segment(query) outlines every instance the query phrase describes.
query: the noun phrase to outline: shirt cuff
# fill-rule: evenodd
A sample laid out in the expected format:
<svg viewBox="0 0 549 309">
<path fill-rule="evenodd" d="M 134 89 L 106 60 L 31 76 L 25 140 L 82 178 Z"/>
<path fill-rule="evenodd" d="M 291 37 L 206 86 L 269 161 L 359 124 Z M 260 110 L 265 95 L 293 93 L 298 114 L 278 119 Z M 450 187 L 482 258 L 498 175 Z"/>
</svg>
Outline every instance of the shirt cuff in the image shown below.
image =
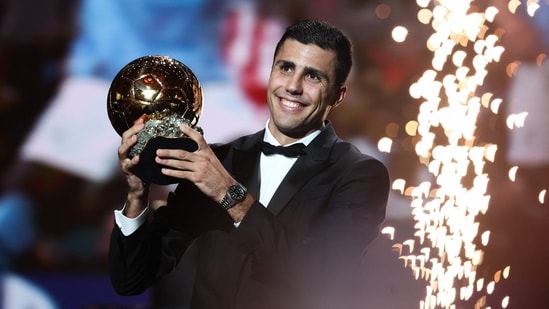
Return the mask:
<svg viewBox="0 0 549 309">
<path fill-rule="evenodd" d="M 120 210 L 114 210 L 115 222 L 121 231 L 124 236 L 129 236 L 134 232 L 146 221 L 149 210 L 149 207 L 147 207 L 143 210 L 141 214 L 134 218 L 130 218 L 124 215 L 123 212 L 126 206 L 126 205 Z"/>
</svg>

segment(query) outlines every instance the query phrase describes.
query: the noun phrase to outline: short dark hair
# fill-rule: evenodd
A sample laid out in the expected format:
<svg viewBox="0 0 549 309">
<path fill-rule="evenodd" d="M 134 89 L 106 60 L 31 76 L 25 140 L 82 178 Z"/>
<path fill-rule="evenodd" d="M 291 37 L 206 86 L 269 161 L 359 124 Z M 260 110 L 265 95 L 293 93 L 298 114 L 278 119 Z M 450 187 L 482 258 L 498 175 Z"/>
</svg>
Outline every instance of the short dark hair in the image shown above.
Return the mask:
<svg viewBox="0 0 549 309">
<path fill-rule="evenodd" d="M 310 19 L 297 22 L 287 27 L 286 30 L 277 44 L 275 49 L 274 58 L 278 53 L 280 48 L 287 39 L 293 39 L 303 44 L 313 44 L 318 46 L 323 49 L 334 51 L 336 55 L 335 83 L 338 88 L 344 84 L 350 72 L 352 64 L 352 56 L 351 43 L 347 36 L 339 29 L 325 21 L 316 19 Z"/>
</svg>

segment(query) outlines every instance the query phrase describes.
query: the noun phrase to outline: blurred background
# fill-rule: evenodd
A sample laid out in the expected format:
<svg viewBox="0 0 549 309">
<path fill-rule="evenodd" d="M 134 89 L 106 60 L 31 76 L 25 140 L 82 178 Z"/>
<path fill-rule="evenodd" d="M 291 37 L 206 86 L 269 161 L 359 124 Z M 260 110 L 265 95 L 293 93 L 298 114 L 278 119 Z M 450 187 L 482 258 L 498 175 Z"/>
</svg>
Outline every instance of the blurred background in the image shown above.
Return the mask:
<svg viewBox="0 0 549 309">
<path fill-rule="evenodd" d="M 263 128 L 267 117 L 265 92 L 275 45 L 288 23 L 306 18 L 322 18 L 337 25 L 349 35 L 354 45 L 354 62 L 346 102 L 329 116 L 341 137 L 355 142 L 363 151 L 381 159 L 389 168 L 392 178 L 419 184 L 427 175 L 414 150 L 418 137 L 405 131 L 407 122 L 417 120 L 420 102 L 410 96 L 409 87 L 431 68 L 432 54 L 425 45 L 434 28 L 418 21 L 419 4 L 408 0 L 281 0 L 277 1 L 255 0 L 0 0 L 0 259 L 2 308 L 167 308 L 169 292 L 152 289 L 135 297 L 116 296 L 108 280 L 106 259 L 114 209 L 121 207 L 125 199 L 125 184 L 118 169 L 116 150 L 120 141 L 106 115 L 106 95 L 112 79 L 121 68 L 135 58 L 152 54 L 169 55 L 188 65 L 201 81 L 205 102 L 200 124 L 209 142 L 220 142 Z M 490 178 L 487 194 L 491 197 L 489 211 L 478 219 L 482 230 L 491 230 L 491 239 L 477 273 L 489 274 L 511 264 L 511 276 L 498 284 L 493 294 L 484 297 L 484 307 L 500 308 L 503 296 L 510 296 L 509 308 L 545 308 L 549 291 L 549 206 L 545 197 L 538 194 L 549 188 L 549 92 L 549 66 L 544 58 L 549 48 L 549 5 L 546 0 L 534 1 L 540 5 L 534 16 L 526 11 L 527 1 L 473 0 L 471 10 L 480 10 L 492 4 L 499 9 L 491 31 L 499 34 L 505 51 L 499 62 L 490 63 L 482 89 L 504 100 L 498 114 L 482 109 L 477 120 L 475 143 L 499 145 L 495 160 L 484 167 Z M 423 279 L 416 280 L 394 249 L 394 241 L 383 235 L 370 247 L 364 286 L 364 308 L 418 308 L 426 293 Z M 395 227 L 400 239 L 412 238 L 415 232 L 409 197 L 392 190 L 385 225 Z M 506 124 L 508 115 L 529 111 L 524 127 L 511 131 Z M 407 37 L 400 43 L 391 35 L 396 26 L 406 27 Z M 378 141 L 387 137 L 393 141 L 389 152 L 378 151 Z M 456 301 L 457 308 L 475 308 L 475 302 Z M 520 166 L 515 179 L 511 180 L 507 172 L 514 166 Z M 164 195 L 171 187 L 155 187 L 153 194 Z M 510 4 L 522 3 L 517 12 L 509 12 Z"/>
</svg>

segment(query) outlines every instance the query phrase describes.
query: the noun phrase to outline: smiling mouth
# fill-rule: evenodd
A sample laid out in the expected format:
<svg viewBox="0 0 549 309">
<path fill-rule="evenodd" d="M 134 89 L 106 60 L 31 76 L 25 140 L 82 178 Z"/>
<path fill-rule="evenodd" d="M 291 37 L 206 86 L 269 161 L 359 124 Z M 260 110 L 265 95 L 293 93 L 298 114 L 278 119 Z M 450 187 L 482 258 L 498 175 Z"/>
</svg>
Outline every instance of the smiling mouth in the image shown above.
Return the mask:
<svg viewBox="0 0 549 309">
<path fill-rule="evenodd" d="M 279 97 L 279 101 L 281 106 L 286 110 L 291 111 L 296 111 L 301 110 L 306 107 L 306 105 L 299 102 L 292 101 Z"/>
</svg>

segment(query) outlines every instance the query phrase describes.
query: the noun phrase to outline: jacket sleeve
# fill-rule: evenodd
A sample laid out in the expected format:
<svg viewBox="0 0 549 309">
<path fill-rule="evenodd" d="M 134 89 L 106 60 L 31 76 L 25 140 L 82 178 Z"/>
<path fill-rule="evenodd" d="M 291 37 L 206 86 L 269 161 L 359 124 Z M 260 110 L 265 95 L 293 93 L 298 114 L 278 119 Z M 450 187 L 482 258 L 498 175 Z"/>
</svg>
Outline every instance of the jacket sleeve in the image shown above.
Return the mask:
<svg viewBox="0 0 549 309">
<path fill-rule="evenodd" d="M 133 295 L 142 293 L 156 282 L 160 277 L 174 269 L 186 248 L 190 245 L 193 239 L 191 234 L 176 230 L 171 228 L 168 221 L 172 212 L 172 208 L 165 206 L 158 209 L 150 220 L 143 224 L 140 228 L 130 235 L 124 236 L 118 226 L 115 223 L 111 235 L 109 257 L 109 272 L 112 285 L 116 292 L 121 295 Z"/>
<path fill-rule="evenodd" d="M 198 236 L 208 230 L 214 229 L 227 231 L 233 228 L 232 221 L 228 215 L 219 206 L 214 204 L 193 185 L 187 181 L 179 184 L 175 193 L 168 194 L 168 202 L 166 206 L 158 208 L 142 226 L 129 236 L 124 236 L 116 224 L 112 230 L 109 255 L 109 271 L 111 282 L 116 292 L 122 295 L 129 295 L 140 294 L 155 283 L 165 274 L 175 269 L 183 254 Z"/>
</svg>

